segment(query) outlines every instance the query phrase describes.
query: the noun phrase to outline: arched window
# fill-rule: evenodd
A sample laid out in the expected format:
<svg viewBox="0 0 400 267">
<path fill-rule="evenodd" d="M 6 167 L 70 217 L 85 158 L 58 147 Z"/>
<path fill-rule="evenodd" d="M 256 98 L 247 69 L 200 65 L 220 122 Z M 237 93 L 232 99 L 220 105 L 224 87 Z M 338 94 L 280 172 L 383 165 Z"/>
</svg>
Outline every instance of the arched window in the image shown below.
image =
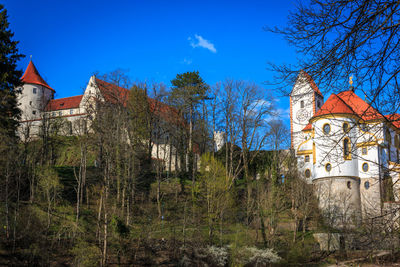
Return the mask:
<svg viewBox="0 0 400 267">
<path fill-rule="evenodd" d="M 344 133 L 348 133 L 350 129 L 349 124 L 346 122 L 344 122 L 343 125 L 343 129 Z"/>
<path fill-rule="evenodd" d="M 350 160 L 351 158 L 351 149 L 350 140 L 349 138 L 345 138 L 343 141 L 343 145 L 344 159 L 346 160 Z"/>
<path fill-rule="evenodd" d="M 369 181 L 366 181 L 364 184 L 365 189 L 369 190 L 368 189 L 370 188 L 370 184 Z"/>
<path fill-rule="evenodd" d="M 327 163 L 325 166 L 326 171 L 329 172 L 330 172 L 332 167 L 330 163 Z"/>
<path fill-rule="evenodd" d="M 323 125 L 323 131 L 325 135 L 326 133 L 326 135 L 330 133 L 331 129 L 330 124 L 327 123 Z"/>
<path fill-rule="evenodd" d="M 306 178 L 310 178 L 311 174 L 311 173 L 310 169 L 306 169 L 305 172 L 305 176 Z"/>
<path fill-rule="evenodd" d="M 362 169 L 365 173 L 366 172 L 369 170 L 369 166 L 368 163 L 363 163 L 362 165 Z"/>
<path fill-rule="evenodd" d="M 348 189 L 351 189 L 351 182 L 349 181 L 348 180 L 347 185 Z"/>
</svg>

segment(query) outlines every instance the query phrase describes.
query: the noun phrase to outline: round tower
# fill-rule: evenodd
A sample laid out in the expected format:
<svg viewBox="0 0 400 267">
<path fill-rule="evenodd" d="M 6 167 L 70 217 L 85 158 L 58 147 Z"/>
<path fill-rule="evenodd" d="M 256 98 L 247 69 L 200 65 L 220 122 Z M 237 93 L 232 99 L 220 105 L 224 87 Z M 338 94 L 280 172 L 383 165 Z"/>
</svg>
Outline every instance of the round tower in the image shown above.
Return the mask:
<svg viewBox="0 0 400 267">
<path fill-rule="evenodd" d="M 41 76 L 35 66 L 31 60 L 28 65 L 26 69 L 24 74 L 21 79 L 23 85 L 19 88 L 21 92 L 18 97 L 19 106 L 22 112 L 21 115 L 21 120 L 24 121 L 37 119 L 41 117 L 47 104 L 54 96 L 55 90 L 49 86 Z"/>
<path fill-rule="evenodd" d="M 225 133 L 220 131 L 216 131 L 218 132 L 214 132 L 214 139 L 215 147 L 216 151 L 219 151 L 225 144 Z"/>
</svg>

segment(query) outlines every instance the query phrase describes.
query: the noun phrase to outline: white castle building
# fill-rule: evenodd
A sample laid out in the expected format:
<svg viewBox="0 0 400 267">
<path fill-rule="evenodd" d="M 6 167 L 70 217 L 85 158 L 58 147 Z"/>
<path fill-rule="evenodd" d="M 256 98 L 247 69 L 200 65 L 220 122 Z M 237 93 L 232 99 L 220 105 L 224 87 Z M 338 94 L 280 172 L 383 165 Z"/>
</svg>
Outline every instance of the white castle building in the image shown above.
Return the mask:
<svg viewBox="0 0 400 267">
<path fill-rule="evenodd" d="M 368 103 L 356 95 L 352 86 L 349 90 L 331 95 L 324 103 L 324 97 L 311 77 L 305 72 L 301 70 L 290 96 L 291 145 L 297 157 L 299 170 L 308 182 L 314 185 L 321 209 L 333 225 L 344 225 L 352 220 L 362 220 L 382 215 L 400 200 L 399 167 L 399 150 L 400 114 L 382 115 Z"/>
<path fill-rule="evenodd" d="M 46 121 L 58 121 L 63 123 L 63 127 L 59 129 L 59 134 L 64 135 L 79 135 L 89 130 L 90 132 L 90 119 L 94 110 L 95 102 L 99 100 L 112 102 L 121 101 L 126 103 L 128 96 L 129 90 L 115 85 L 91 76 L 83 94 L 59 99 L 54 99 L 55 90 L 46 83 L 39 73 L 31 60 L 21 79 L 23 84 L 19 89 L 20 93 L 18 97 L 19 108 L 22 110 L 18 134 L 22 140 L 36 139 L 43 130 L 43 123 Z M 176 149 L 171 145 L 167 143 L 154 143 L 152 147 L 152 156 L 153 160 L 164 161 L 165 167 L 173 171 L 179 162 Z M 149 104 L 152 111 L 157 113 L 161 118 L 167 120 L 171 117 L 178 117 L 178 111 L 169 106 L 153 99 L 148 98 Z"/>
</svg>

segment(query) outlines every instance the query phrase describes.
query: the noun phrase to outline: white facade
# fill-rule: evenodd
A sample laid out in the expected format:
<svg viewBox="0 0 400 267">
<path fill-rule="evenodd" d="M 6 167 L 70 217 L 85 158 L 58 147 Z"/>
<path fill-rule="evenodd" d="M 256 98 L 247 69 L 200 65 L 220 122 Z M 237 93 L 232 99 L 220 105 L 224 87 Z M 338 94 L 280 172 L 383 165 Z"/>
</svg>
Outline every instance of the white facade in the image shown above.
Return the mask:
<svg viewBox="0 0 400 267">
<path fill-rule="evenodd" d="M 312 93 L 299 94 L 295 91 L 299 86 L 295 84 L 291 97 L 291 106 L 292 146 L 297 156 L 299 173 L 310 183 L 314 184 L 320 207 L 332 224 L 344 227 L 348 223 L 381 215 L 383 204 L 400 200 L 399 193 L 400 186 L 397 182 L 399 178 L 399 148 L 400 129 L 376 111 L 351 91 L 345 91 L 331 97 L 321 106 L 321 110 L 310 116 L 311 111 L 315 106 Z M 300 120 L 296 114 L 307 114 L 306 120 Z M 298 103 L 299 99 L 309 104 L 301 107 Z M 300 134 L 299 130 L 302 126 L 303 128 Z"/>
<path fill-rule="evenodd" d="M 78 135 L 90 132 L 90 124 L 94 117 L 94 109 L 96 106 L 96 101 L 107 101 L 104 93 L 123 98 L 127 96 L 128 90 L 105 82 L 97 79 L 95 76 L 91 76 L 84 92 L 82 96 L 75 96 L 53 100 L 54 92 L 40 76 L 32 62 L 30 62 L 24 76 L 21 78 L 24 83 L 20 88 L 21 93 L 18 98 L 19 107 L 22 112 L 18 134 L 22 140 L 27 141 L 38 138 L 43 131 L 47 131 L 51 133 L 56 131 L 58 135 Z M 172 145 L 163 143 L 154 143 L 152 146 L 152 159 L 164 163 L 164 169 L 173 171 L 180 166 L 176 150 Z M 120 101 L 126 101 L 126 99 L 120 99 Z"/>
</svg>

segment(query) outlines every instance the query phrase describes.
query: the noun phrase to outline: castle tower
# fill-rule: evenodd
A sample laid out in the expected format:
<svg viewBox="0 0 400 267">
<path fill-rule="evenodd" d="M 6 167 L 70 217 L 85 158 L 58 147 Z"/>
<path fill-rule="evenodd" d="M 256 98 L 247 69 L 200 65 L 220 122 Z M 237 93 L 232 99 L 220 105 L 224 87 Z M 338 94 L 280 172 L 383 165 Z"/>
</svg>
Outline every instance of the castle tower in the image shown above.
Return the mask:
<svg viewBox="0 0 400 267">
<path fill-rule="evenodd" d="M 323 96 L 315 83 L 309 74 L 302 70 L 301 70 L 298 76 L 295 84 L 290 95 L 290 111 L 291 133 L 291 147 L 296 151 L 298 147 L 305 139 L 304 134 L 302 130 L 307 126 L 311 117 L 319 110 L 323 103 Z"/>
<path fill-rule="evenodd" d="M 41 76 L 35 66 L 31 60 L 28 65 L 23 76 L 22 75 L 21 81 L 23 82 L 23 86 L 19 88 L 21 90 L 21 94 L 18 96 L 18 100 L 19 106 L 22 112 L 22 116 L 21 117 L 22 121 L 31 120 L 40 118 L 44 109 L 47 104 L 54 96 L 55 90 L 49 86 Z"/>
<path fill-rule="evenodd" d="M 215 147 L 216 151 L 219 151 L 225 144 L 225 133 L 220 131 L 216 131 L 218 132 L 214 132 L 214 139 Z"/>
</svg>

